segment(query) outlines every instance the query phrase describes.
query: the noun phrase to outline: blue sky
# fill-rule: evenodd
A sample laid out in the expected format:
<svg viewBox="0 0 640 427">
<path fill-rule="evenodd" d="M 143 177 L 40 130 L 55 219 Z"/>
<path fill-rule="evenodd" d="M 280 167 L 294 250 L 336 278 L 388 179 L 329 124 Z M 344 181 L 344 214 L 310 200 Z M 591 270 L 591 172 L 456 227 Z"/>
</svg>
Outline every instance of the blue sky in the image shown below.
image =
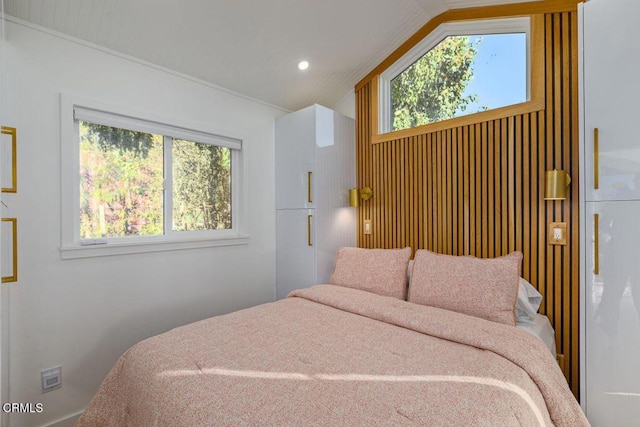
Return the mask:
<svg viewBox="0 0 640 427">
<path fill-rule="evenodd" d="M 479 107 L 485 105 L 490 109 L 514 104 L 526 101 L 526 90 L 527 86 L 526 75 L 527 70 L 526 47 L 526 34 L 515 34 L 471 36 L 472 43 L 479 41 L 476 47 L 478 51 L 473 65 L 474 75 L 463 95 L 476 94 L 479 98 L 479 103 L 470 104 L 466 111 L 457 113 L 456 116 L 473 113 L 479 111 Z"/>
</svg>

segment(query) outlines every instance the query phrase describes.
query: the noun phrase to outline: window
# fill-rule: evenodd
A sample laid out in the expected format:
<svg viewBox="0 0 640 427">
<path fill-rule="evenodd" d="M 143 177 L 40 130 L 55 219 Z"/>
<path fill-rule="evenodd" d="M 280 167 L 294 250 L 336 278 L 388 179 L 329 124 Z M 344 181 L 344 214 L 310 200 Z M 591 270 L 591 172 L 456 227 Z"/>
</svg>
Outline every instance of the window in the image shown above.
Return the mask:
<svg viewBox="0 0 640 427">
<path fill-rule="evenodd" d="M 70 124 L 63 121 L 63 187 L 74 194 L 64 197 L 67 192 L 63 192 L 63 257 L 80 257 L 109 254 L 164 250 L 169 249 L 246 243 L 246 237 L 240 233 L 238 210 L 240 206 L 239 189 L 242 143 L 240 139 L 107 111 L 67 101 L 67 108 L 71 111 Z"/>
<path fill-rule="evenodd" d="M 80 239 L 162 235 L 178 231 L 231 229 L 231 150 L 226 147 L 177 139 L 156 134 L 151 134 L 79 121 L 80 150 Z M 164 164 L 171 165 L 171 173 L 165 174 Z"/>
<path fill-rule="evenodd" d="M 529 101 L 529 41 L 530 25 L 528 17 L 498 20 L 443 24 L 381 75 L 380 80 L 380 134 L 418 126 Z"/>
</svg>

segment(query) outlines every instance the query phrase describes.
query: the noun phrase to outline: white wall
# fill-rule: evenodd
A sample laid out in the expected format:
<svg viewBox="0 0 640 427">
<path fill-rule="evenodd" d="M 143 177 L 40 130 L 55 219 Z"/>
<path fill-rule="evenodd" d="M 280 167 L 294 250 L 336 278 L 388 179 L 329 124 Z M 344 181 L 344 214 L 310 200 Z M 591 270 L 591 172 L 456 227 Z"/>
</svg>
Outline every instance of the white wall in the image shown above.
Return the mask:
<svg viewBox="0 0 640 427">
<path fill-rule="evenodd" d="M 7 212 L 19 220 L 19 282 L 4 286 L 10 312 L 4 314 L 9 330 L 9 396 L 3 396 L 5 401 L 44 404 L 43 414 L 10 415 L 10 427 L 47 425 L 70 416 L 84 408 L 111 367 L 122 352 L 141 339 L 196 320 L 273 300 L 275 292 L 274 118 L 283 114 L 281 110 L 190 79 L 15 22 L 8 22 L 6 48 L 9 113 L 5 124 L 18 128 L 18 191 Z M 250 241 L 248 245 L 71 260 L 60 260 L 61 207 L 60 154 L 59 96 L 61 92 L 97 99 L 107 103 L 145 109 L 159 115 L 206 123 L 225 129 L 237 129 L 247 136 L 245 145 L 249 171 Z M 60 389 L 41 395 L 40 370 L 62 364 L 63 385 Z"/>
<path fill-rule="evenodd" d="M 355 113 L 356 115 L 355 106 L 355 93 L 353 89 L 351 91 L 344 95 L 341 100 L 332 107 L 333 110 L 337 111 L 346 116 L 355 119 Z"/>
<path fill-rule="evenodd" d="M 8 292 L 5 285 L 0 290 L 0 402 L 6 402 L 8 396 L 7 389 L 8 383 L 7 379 L 8 375 L 5 369 L 7 367 L 8 333 L 5 327 L 8 325 L 3 320 L 7 311 L 5 304 L 6 299 L 4 295 Z M 7 114 L 6 89 L 6 72 L 5 45 L 5 31 L 4 10 L 4 6 L 2 1 L 0 1 L 0 124 L 6 123 Z M 3 414 L 0 417 L 0 426 L 2 426 L 4 421 L 8 416 Z M 8 216 L 0 204 L 1 217 Z M 4 201 L 5 193 L 0 193 L 0 201 Z M 0 247 L 0 258 L 2 255 L 2 250 Z"/>
</svg>

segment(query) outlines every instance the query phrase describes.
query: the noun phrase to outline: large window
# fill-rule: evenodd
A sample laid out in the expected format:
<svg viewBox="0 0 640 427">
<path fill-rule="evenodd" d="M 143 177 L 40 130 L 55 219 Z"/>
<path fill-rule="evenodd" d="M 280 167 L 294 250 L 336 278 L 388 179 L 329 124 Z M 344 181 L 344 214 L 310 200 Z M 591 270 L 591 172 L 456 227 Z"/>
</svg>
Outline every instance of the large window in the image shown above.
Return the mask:
<svg viewBox="0 0 640 427">
<path fill-rule="evenodd" d="M 72 110 L 71 127 L 63 123 L 63 168 L 72 168 L 76 171 L 63 171 L 63 205 L 64 217 L 72 214 L 72 218 L 63 218 L 63 251 L 76 251 L 70 257 L 87 256 L 86 249 L 94 251 L 104 247 L 135 247 L 135 250 L 120 251 L 106 250 L 107 254 L 162 250 L 156 247 L 168 243 L 197 241 L 196 247 L 221 244 L 202 244 L 203 240 L 233 242 L 233 237 L 242 237 L 238 225 L 240 165 L 242 141 L 238 139 L 103 110 L 67 102 Z M 65 133 L 65 128 L 73 130 Z"/>
<path fill-rule="evenodd" d="M 380 134 L 424 125 L 462 116 L 525 102 L 529 100 L 529 18 L 518 18 L 475 22 L 443 24 L 381 75 L 380 86 Z"/>
<path fill-rule="evenodd" d="M 226 147 L 177 139 L 171 137 L 79 121 L 80 152 L 80 238 L 111 238 L 129 236 L 156 236 L 178 231 L 230 229 L 232 221 L 231 212 L 231 150 Z M 171 173 L 165 173 L 165 165 L 171 165 Z"/>
</svg>

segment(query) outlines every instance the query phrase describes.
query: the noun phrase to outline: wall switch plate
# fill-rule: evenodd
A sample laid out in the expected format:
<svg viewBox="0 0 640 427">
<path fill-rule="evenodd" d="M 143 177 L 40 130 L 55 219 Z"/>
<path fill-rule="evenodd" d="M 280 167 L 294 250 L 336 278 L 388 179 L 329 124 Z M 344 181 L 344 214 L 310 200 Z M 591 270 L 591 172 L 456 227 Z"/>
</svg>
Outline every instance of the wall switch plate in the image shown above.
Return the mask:
<svg viewBox="0 0 640 427">
<path fill-rule="evenodd" d="M 549 244 L 556 245 L 567 245 L 567 224 L 564 222 L 551 222 L 549 226 L 548 238 Z"/>
<path fill-rule="evenodd" d="M 371 235 L 372 233 L 372 228 L 371 221 L 369 218 L 368 220 L 364 220 L 364 234 L 367 235 Z"/>
<path fill-rule="evenodd" d="M 61 371 L 61 365 L 47 369 L 41 371 L 42 393 L 54 390 L 60 388 L 62 384 Z"/>
</svg>

